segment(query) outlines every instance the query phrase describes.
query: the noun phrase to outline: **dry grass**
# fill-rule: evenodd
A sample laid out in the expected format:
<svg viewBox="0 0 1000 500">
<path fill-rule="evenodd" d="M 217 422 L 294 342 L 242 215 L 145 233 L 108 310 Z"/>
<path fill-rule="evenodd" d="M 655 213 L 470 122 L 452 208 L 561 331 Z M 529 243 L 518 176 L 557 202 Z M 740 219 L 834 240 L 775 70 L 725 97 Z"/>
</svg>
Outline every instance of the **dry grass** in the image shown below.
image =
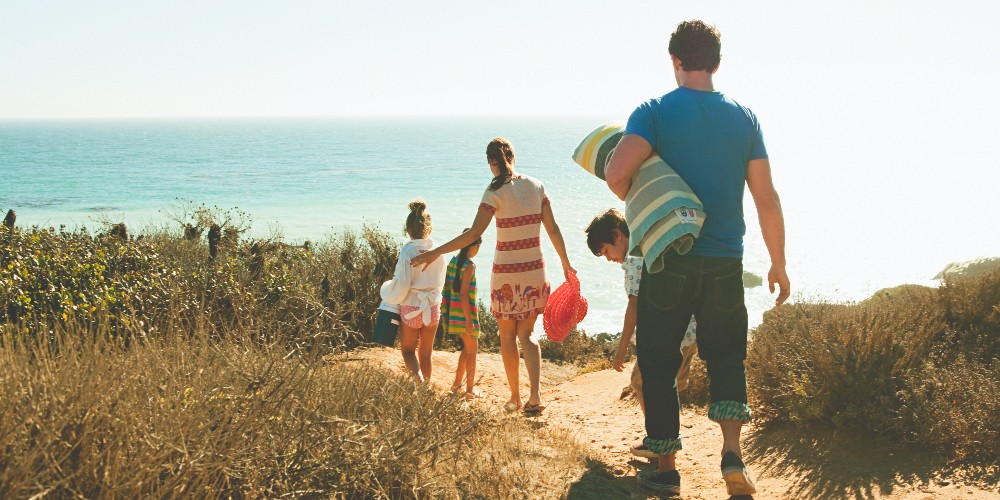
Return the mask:
<svg viewBox="0 0 1000 500">
<path fill-rule="evenodd" d="M 92 342 L 93 332 L 76 327 L 55 336 L 56 343 L 28 343 L 5 336 L 0 363 L 0 498 L 24 498 L 36 496 L 101 498 L 112 497 L 303 497 L 560 497 L 583 472 L 585 458 L 578 444 L 550 430 L 532 430 L 525 420 L 462 407 L 460 399 L 443 397 L 424 386 L 372 366 L 325 364 L 315 356 L 242 341 L 233 333 L 224 341 L 210 341 L 205 332 L 194 332 L 194 340 L 158 340 L 125 346 L 102 335 Z"/>
<path fill-rule="evenodd" d="M 764 322 L 754 333 L 747 362 L 753 405 L 764 420 L 828 423 L 841 428 L 864 428 L 949 452 L 959 458 L 997 456 L 996 442 L 1000 434 L 1000 350 L 1000 271 L 977 278 L 949 281 L 939 289 L 909 286 L 886 290 L 861 303 L 849 305 L 820 303 L 783 306 L 766 314 Z"/>
<path fill-rule="evenodd" d="M 379 283 L 392 271 L 397 249 L 391 237 L 370 227 L 315 245 L 296 247 L 273 241 L 228 239 L 216 259 L 209 259 L 207 245 L 158 232 L 134 240 L 36 228 L 0 233 L 0 497 L 283 497 L 560 497 L 593 469 L 578 444 L 548 428 L 531 429 L 529 422 L 474 409 L 376 367 L 323 363 L 321 354 L 348 350 L 370 339 Z M 996 456 L 1000 413 L 1000 271 L 972 280 L 949 280 L 940 290 L 901 286 L 854 305 L 816 303 L 784 306 L 768 314 L 754 334 L 747 363 L 753 407 L 766 420 L 872 429 L 966 458 Z M 591 371 L 606 368 L 617 337 L 575 331 L 560 344 L 542 340 L 543 357 Z M 708 401 L 704 365 L 696 358 L 683 400 L 697 405 Z M 484 308 L 482 350 L 497 348 L 495 323 Z"/>
<path fill-rule="evenodd" d="M 156 232 L 132 239 L 32 227 L 0 233 L 0 449 L 0 498 L 58 497 L 449 497 L 562 497 L 588 466 L 580 445 L 551 429 L 532 429 L 525 420 L 477 410 L 377 367 L 323 363 L 321 355 L 349 349 L 369 339 L 379 285 L 393 269 L 397 250 L 391 237 L 372 228 L 340 235 L 319 245 L 291 246 L 275 241 L 229 239 L 212 260 L 204 242 Z"/>
</svg>

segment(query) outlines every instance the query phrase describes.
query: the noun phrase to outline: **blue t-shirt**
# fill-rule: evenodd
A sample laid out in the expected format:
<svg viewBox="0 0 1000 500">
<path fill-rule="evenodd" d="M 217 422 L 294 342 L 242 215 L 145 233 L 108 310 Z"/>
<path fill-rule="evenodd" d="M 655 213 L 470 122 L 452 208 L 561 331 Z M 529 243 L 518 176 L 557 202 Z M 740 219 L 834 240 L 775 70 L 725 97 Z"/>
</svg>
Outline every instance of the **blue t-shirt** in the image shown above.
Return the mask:
<svg viewBox="0 0 1000 500">
<path fill-rule="evenodd" d="M 692 255 L 741 258 L 743 254 L 743 238 L 746 229 L 743 210 L 743 199 L 747 164 L 750 160 L 768 158 L 759 124 L 753 112 L 719 92 L 702 91 L 680 87 L 670 93 L 642 104 L 629 117 L 625 132 L 643 137 L 658 155 L 670 165 L 687 183 L 704 204 L 706 220 L 690 252 Z"/>
</svg>

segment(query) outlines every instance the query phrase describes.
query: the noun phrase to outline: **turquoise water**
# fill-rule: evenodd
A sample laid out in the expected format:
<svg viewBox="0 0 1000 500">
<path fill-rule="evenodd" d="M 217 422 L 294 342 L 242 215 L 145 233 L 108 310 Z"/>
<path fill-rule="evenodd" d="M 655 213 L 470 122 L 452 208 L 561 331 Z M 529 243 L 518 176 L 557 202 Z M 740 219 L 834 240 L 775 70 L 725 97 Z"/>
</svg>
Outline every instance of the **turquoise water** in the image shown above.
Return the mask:
<svg viewBox="0 0 1000 500">
<path fill-rule="evenodd" d="M 105 215 L 134 227 L 167 222 L 164 212 L 181 199 L 227 208 L 236 206 L 252 215 L 255 233 L 262 236 L 279 227 L 288 241 L 317 240 L 336 232 L 370 222 L 404 239 L 401 232 L 408 201 L 422 196 L 432 212 L 435 239 L 443 243 L 471 224 L 490 174 L 484 159 L 485 144 L 496 135 L 510 138 L 517 152 L 517 170 L 543 180 L 591 308 L 582 327 L 590 332 L 619 331 L 625 303 L 620 267 L 593 256 L 586 247 L 582 229 L 597 212 L 622 205 L 599 180 L 587 174 L 569 158 L 578 142 L 605 118 L 556 118 L 288 119 L 0 122 L 0 210 L 16 209 L 19 225 L 95 225 L 94 218 Z M 993 252 L 1000 244 L 994 234 L 964 230 L 964 220 L 951 225 L 970 240 L 954 235 L 949 245 L 928 245 L 917 223 L 907 232 L 915 237 L 912 244 L 891 229 L 910 224 L 897 218 L 884 230 L 844 222 L 843 213 L 830 204 L 830 191 L 837 192 L 836 177 L 823 177 L 836 159 L 818 159 L 782 135 L 768 141 L 788 222 L 789 271 L 796 289 L 807 296 L 854 301 L 881 287 L 910 282 L 924 283 L 949 261 Z M 745 267 L 755 274 L 766 275 L 768 262 L 750 199 L 746 199 L 748 232 Z M 772 300 L 764 287 L 747 291 L 752 326 L 757 324 Z M 562 283 L 559 260 L 547 240 L 543 245 L 552 284 Z M 485 244 L 477 262 L 490 263 L 495 233 L 492 226 L 484 236 Z M 913 218 L 924 217 L 918 199 L 900 195 L 891 202 L 912 204 Z M 996 211 L 989 203 L 972 201 L 972 211 Z M 997 181 L 994 169 L 973 172 Z M 479 273 L 483 288 L 488 286 L 489 273 Z M 881 210 L 875 200 L 864 210 Z M 921 253 L 900 250 L 900 246 L 921 249 Z M 892 175 L 885 175 L 886 186 L 893 185 Z"/>
</svg>

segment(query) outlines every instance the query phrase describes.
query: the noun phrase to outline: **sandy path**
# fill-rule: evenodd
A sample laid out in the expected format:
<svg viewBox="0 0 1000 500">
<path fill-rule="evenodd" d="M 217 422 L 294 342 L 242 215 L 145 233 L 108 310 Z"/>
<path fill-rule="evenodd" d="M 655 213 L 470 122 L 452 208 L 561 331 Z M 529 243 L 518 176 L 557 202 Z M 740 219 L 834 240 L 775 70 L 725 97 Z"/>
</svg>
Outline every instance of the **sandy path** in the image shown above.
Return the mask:
<svg viewBox="0 0 1000 500">
<path fill-rule="evenodd" d="M 889 442 L 867 435 L 859 437 L 823 431 L 796 429 L 756 429 L 752 425 L 744 430 L 744 451 L 757 480 L 759 498 L 1000 498 L 1000 468 L 996 464 L 979 467 L 954 467 L 926 452 L 896 449 Z M 542 416 L 529 417 L 540 426 L 557 426 L 571 431 L 588 449 L 595 462 L 585 476 L 570 491 L 570 498 L 648 498 L 653 496 L 634 483 L 635 471 L 654 466 L 652 462 L 631 456 L 628 445 L 644 436 L 641 412 L 634 397 L 622 397 L 628 374 L 607 370 L 577 375 L 578 367 L 542 362 L 542 400 L 547 407 Z M 682 474 L 683 499 L 725 499 L 725 487 L 718 469 L 722 441 L 717 426 L 706 418 L 705 409 L 685 408 L 682 413 L 682 431 L 685 449 L 678 454 L 678 468 Z M 476 403 L 501 408 L 509 395 L 500 354 L 482 353 L 478 354 L 478 386 L 484 397 Z M 458 352 L 436 351 L 433 356 L 432 383 L 443 391 L 452 385 Z M 375 361 L 398 370 L 404 370 L 398 350 L 379 348 L 352 352 L 351 356 Z M 527 399 L 527 376 L 521 363 L 521 397 Z"/>
</svg>

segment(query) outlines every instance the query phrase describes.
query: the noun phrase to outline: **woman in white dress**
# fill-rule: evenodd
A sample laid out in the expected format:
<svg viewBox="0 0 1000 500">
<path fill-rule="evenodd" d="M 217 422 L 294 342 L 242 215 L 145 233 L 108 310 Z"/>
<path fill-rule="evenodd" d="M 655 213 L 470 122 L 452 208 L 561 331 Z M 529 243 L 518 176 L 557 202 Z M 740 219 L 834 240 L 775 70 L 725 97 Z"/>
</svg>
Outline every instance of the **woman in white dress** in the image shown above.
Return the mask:
<svg viewBox="0 0 1000 500">
<path fill-rule="evenodd" d="M 538 315 L 544 311 L 551 288 L 545 274 L 545 265 L 540 245 L 540 230 L 544 227 L 561 261 L 565 273 L 575 273 L 569 262 L 564 241 L 542 184 L 539 180 L 514 172 L 514 148 L 506 139 L 496 138 L 486 147 L 487 160 L 494 178 L 484 194 L 471 229 L 448 242 L 413 259 L 413 265 L 424 265 L 434 261 L 444 254 L 458 250 L 480 238 L 492 219 L 496 216 L 497 242 L 491 282 L 491 312 L 498 321 L 502 356 L 511 396 L 505 407 L 509 412 L 521 408 L 528 414 L 537 414 L 544 408 L 541 403 L 539 382 L 541 358 L 539 344 L 531 337 Z M 519 367 L 518 340 L 520 340 L 530 385 L 529 399 L 522 404 L 519 388 Z"/>
</svg>

